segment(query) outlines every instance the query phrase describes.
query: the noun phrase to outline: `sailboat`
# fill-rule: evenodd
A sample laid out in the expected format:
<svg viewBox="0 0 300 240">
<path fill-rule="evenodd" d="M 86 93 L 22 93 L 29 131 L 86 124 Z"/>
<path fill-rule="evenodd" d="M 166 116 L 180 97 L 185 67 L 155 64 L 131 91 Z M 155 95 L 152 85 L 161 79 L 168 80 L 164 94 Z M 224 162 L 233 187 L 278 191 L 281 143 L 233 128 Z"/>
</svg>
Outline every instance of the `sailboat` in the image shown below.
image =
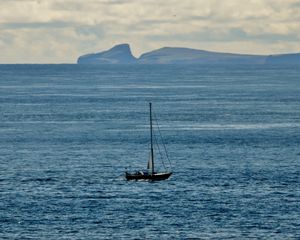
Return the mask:
<svg viewBox="0 0 300 240">
<path fill-rule="evenodd" d="M 147 170 L 130 172 L 126 171 L 125 174 L 126 180 L 149 180 L 153 181 L 160 180 L 165 180 L 169 178 L 172 174 L 172 172 L 166 170 L 162 172 L 159 172 L 155 171 L 154 162 L 154 158 L 153 139 L 153 135 L 152 116 L 152 105 L 150 101 L 149 105 L 150 111 L 150 155 L 147 166 Z M 169 160 L 165 145 L 164 146 L 165 151 L 168 159 Z"/>
</svg>

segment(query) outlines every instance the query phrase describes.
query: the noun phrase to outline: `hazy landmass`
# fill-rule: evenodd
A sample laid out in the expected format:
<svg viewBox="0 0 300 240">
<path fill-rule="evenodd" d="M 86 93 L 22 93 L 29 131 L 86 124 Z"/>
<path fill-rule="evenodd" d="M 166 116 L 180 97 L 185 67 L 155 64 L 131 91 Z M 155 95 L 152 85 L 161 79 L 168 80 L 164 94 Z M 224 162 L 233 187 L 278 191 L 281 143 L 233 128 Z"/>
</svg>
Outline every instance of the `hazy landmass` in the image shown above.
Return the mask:
<svg viewBox="0 0 300 240">
<path fill-rule="evenodd" d="M 128 44 L 119 44 L 121 45 L 117 45 L 110 49 L 106 51 L 84 55 L 79 57 L 77 61 L 77 63 L 82 64 L 132 64 L 137 62 L 137 59 L 133 56 L 131 52 L 130 47 Z"/>
<path fill-rule="evenodd" d="M 243 54 L 225 53 L 200 50 L 188 48 L 166 47 L 142 54 L 139 58 L 134 57 L 131 52 L 129 44 L 119 44 L 108 50 L 97 53 L 87 54 L 79 57 L 77 61 L 78 64 L 300 64 L 300 53 L 283 54 L 273 55 L 259 55 Z"/>
</svg>

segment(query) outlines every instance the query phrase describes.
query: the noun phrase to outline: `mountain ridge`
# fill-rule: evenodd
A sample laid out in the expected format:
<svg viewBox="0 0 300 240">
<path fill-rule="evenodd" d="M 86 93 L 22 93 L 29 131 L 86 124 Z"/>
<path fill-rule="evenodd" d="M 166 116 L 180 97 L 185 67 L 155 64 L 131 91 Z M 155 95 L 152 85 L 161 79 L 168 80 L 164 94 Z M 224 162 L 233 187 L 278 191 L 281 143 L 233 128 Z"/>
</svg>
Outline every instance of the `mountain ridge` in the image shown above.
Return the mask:
<svg viewBox="0 0 300 240">
<path fill-rule="evenodd" d="M 97 53 L 93 53 L 80 56 L 77 61 L 78 64 L 128 64 L 135 63 L 137 59 L 132 55 L 131 50 L 129 44 L 125 43 L 126 44 L 120 44 L 116 45 L 110 49 L 108 50 Z"/>
<path fill-rule="evenodd" d="M 271 55 L 239 54 L 235 53 L 217 52 L 197 49 L 180 47 L 165 47 L 141 54 L 139 58 L 133 57 L 129 44 L 125 43 L 116 45 L 110 49 L 101 52 L 82 55 L 77 60 L 77 64 L 300 64 L 300 53 L 275 54 Z"/>
</svg>

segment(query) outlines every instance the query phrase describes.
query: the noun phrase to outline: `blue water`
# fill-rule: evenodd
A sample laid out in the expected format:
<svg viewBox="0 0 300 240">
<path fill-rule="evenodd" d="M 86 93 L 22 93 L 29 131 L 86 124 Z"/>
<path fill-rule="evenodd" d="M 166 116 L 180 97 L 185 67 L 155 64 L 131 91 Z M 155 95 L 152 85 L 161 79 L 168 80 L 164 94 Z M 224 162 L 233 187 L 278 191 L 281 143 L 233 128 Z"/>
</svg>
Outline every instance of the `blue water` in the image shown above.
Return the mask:
<svg viewBox="0 0 300 240">
<path fill-rule="evenodd" d="M 68 65 L 0 65 L 0 239 L 223 239 L 300 239 L 300 66 L 154 66 L 90 66 Z M 146 167 L 149 151 L 148 101 L 153 101 L 153 106 L 172 161 L 174 174 L 165 182 L 126 182 L 123 176 L 125 168 L 138 169 Z"/>
</svg>

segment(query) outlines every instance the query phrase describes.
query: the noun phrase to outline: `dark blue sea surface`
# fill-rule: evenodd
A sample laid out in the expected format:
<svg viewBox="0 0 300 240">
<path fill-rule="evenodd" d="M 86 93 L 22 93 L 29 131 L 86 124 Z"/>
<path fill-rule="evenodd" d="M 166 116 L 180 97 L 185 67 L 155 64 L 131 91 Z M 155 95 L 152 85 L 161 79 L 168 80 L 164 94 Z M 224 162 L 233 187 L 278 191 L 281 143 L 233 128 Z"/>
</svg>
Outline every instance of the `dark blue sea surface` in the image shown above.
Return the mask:
<svg viewBox="0 0 300 240">
<path fill-rule="evenodd" d="M 0 239 L 252 239 L 300 239 L 300 66 L 170 66 L 152 65 L 130 66 L 123 65 L 101 66 L 66 65 L 0 65 Z M 173 175 L 166 181 L 156 182 L 124 181 L 124 169 L 141 169 L 146 167 L 149 154 L 149 113 L 148 104 L 151 100 L 173 165 Z M 162 168 L 158 161 L 157 167 Z"/>
</svg>

